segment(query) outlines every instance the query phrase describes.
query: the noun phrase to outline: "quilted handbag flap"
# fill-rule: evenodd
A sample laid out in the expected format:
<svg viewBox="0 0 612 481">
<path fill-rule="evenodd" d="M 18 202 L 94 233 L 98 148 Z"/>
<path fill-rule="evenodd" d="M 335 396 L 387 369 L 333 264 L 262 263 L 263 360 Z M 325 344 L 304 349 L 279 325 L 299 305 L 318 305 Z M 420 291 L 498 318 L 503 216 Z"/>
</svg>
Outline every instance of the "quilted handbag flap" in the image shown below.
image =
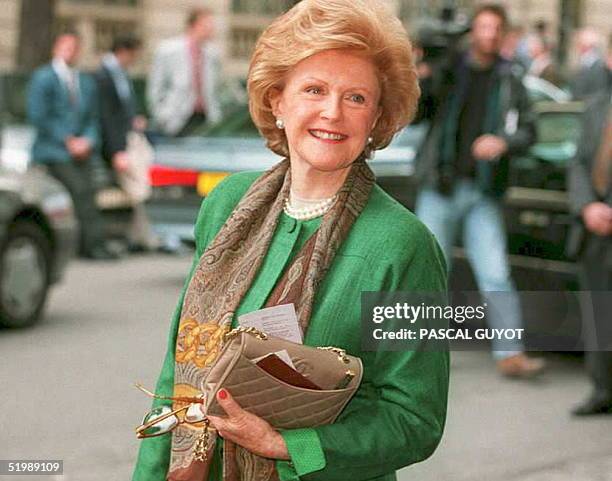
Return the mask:
<svg viewBox="0 0 612 481">
<path fill-rule="evenodd" d="M 216 392 L 222 387 L 228 389 L 236 401 L 246 410 L 263 418 L 277 429 L 284 429 L 311 427 L 332 423 L 337 417 L 356 391 L 361 381 L 362 373 L 362 365 L 359 358 L 345 355 L 341 356 L 339 351 L 334 352 L 306 346 L 271 337 L 262 340 L 246 333 L 241 333 L 227 343 L 204 383 L 203 391 L 206 395 L 207 412 L 212 415 L 223 416 L 226 412 L 216 403 Z M 251 360 L 279 350 L 287 350 L 298 371 L 324 389 L 318 390 L 293 386 L 278 379 L 255 364 Z M 325 389 L 325 387 L 340 385 L 348 370 L 354 374 L 349 383 L 340 389 Z"/>
<path fill-rule="evenodd" d="M 297 371 L 320 387 L 325 390 L 335 389 L 344 379 L 349 369 L 355 376 L 345 387 L 349 387 L 360 383 L 362 367 L 360 359 L 352 356 L 346 355 L 342 349 L 333 351 L 304 345 L 269 336 L 267 340 L 261 340 L 249 335 L 243 335 L 242 341 L 244 345 L 242 351 L 248 359 L 255 359 L 270 353 L 285 350 L 287 351 Z"/>
</svg>

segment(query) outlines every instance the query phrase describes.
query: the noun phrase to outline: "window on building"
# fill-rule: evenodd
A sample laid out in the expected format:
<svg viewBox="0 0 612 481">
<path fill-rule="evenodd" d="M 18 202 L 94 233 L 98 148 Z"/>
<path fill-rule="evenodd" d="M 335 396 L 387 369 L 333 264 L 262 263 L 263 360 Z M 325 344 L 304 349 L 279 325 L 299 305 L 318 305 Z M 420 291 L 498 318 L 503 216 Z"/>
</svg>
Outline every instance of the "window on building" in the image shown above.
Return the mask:
<svg viewBox="0 0 612 481">
<path fill-rule="evenodd" d="M 296 0 L 232 0 L 232 13 L 243 13 L 261 15 L 278 15 L 286 11 L 296 3 Z"/>
<path fill-rule="evenodd" d="M 475 0 L 457 0 L 450 2 L 447 0 L 400 0 L 398 13 L 399 17 L 405 25 L 410 25 L 428 19 L 440 18 L 443 9 L 448 8 L 454 8 L 457 14 L 469 15 L 475 4 Z"/>
<path fill-rule="evenodd" d="M 141 0 L 62 0 L 66 3 L 77 4 L 91 4 L 110 5 L 133 6 L 137 6 Z"/>
<path fill-rule="evenodd" d="M 137 22 L 126 20 L 128 21 L 104 20 L 95 20 L 95 49 L 96 53 L 104 52 L 110 49 L 114 38 L 123 35 L 129 35 L 138 36 L 138 26 Z"/>
<path fill-rule="evenodd" d="M 110 48 L 113 40 L 117 35 L 128 34 L 139 36 L 141 21 L 141 12 L 143 0 L 59 0 L 56 21 L 56 32 L 72 30 L 80 33 L 84 39 L 82 61 L 89 66 L 97 63 L 99 55 Z"/>
<path fill-rule="evenodd" d="M 231 4 L 230 33 L 230 54 L 231 58 L 241 61 L 246 61 L 250 57 L 256 41 L 261 33 L 274 18 L 286 11 L 296 4 L 300 0 L 232 0 Z"/>
</svg>

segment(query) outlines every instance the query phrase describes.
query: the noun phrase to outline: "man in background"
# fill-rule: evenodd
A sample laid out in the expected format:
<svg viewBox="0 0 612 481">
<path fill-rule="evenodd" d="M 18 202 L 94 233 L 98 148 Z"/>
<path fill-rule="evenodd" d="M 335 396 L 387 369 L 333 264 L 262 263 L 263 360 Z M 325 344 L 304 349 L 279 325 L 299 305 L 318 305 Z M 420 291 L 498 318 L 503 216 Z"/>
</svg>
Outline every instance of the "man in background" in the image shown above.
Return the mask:
<svg viewBox="0 0 612 481">
<path fill-rule="evenodd" d="M 575 159 L 570 167 L 568 188 L 570 208 L 576 219 L 568 237 L 568 255 L 579 257 L 581 288 L 587 292 L 589 299 L 582 298 L 586 365 L 593 383 L 593 390 L 589 397 L 572 411 L 576 415 L 612 414 L 612 297 L 609 293 L 612 289 L 612 112 L 609 91 L 600 93 L 590 98 L 584 115 L 583 134 Z"/>
<path fill-rule="evenodd" d="M 220 66 L 219 53 L 211 41 L 214 34 L 214 20 L 211 10 L 200 8 L 192 11 L 188 16 L 186 33 L 180 37 L 169 39 L 161 43 L 155 54 L 148 81 L 148 99 L 155 126 L 164 134 L 172 136 L 190 136 L 206 123 L 214 123 L 220 121 L 221 113 L 218 97 Z"/>
<path fill-rule="evenodd" d="M 80 52 L 80 39 L 75 33 L 65 33 L 58 36 L 53 45 L 52 62 L 35 71 L 29 86 L 27 101 L 28 119 L 36 129 L 36 136 L 32 149 L 33 163 L 44 164 L 50 173 L 66 187 L 72 197 L 81 232 L 80 252 L 83 257 L 102 260 L 117 258 L 105 246 L 102 219 L 95 203 L 95 190 L 92 180 L 92 163 L 97 153 L 99 144 L 98 111 L 96 85 L 92 78 L 78 71 L 75 66 Z"/>
<path fill-rule="evenodd" d="M 419 154 L 417 172 L 424 185 L 417 198 L 416 213 L 436 237 L 442 248 L 450 268 L 452 260 L 452 250 L 459 232 L 463 231 L 463 245 L 475 275 L 478 286 L 488 304 L 487 320 L 494 329 L 522 329 L 523 325 L 520 303 L 512 280 L 507 254 L 507 240 L 500 198 L 506 188 L 510 156 L 528 148 L 535 136 L 532 114 L 526 92 L 511 63 L 501 58 L 499 54 L 507 23 L 506 10 L 495 4 L 483 4 L 474 13 L 468 51 L 451 52 L 442 63 L 433 67 L 429 90 L 424 88 L 421 103 L 430 107 L 419 116 L 430 119 L 430 129 Z M 503 342 L 493 340 L 493 352 L 500 374 L 513 377 L 527 377 L 542 371 L 543 361 L 525 356 L 523 342 Z"/>
<path fill-rule="evenodd" d="M 595 31 L 589 28 L 585 28 L 576 33 L 575 45 L 578 63 L 578 67 L 571 82 L 570 87 L 573 97 L 577 100 L 584 100 L 592 96 L 600 94 L 607 91 L 610 87 L 611 81 L 610 71 L 604 58 L 603 43 L 601 36 Z"/>
<path fill-rule="evenodd" d="M 96 80 L 98 85 L 101 133 L 102 141 L 102 155 L 110 170 L 114 172 L 116 179 L 123 175 L 134 175 L 139 169 L 133 168 L 144 159 L 135 158 L 139 153 L 133 149 L 128 153 L 128 138 L 131 132 L 142 134 L 146 126 L 146 118 L 137 115 L 137 104 L 132 82 L 127 71 L 136 61 L 140 52 L 141 42 L 132 36 L 117 37 L 113 42 L 111 51 L 103 56 L 101 66 L 96 73 Z M 152 234 L 144 203 L 144 197 L 128 191 L 128 195 L 132 200 L 132 220 L 128 234 L 128 249 L 132 252 L 148 251 L 157 248 L 157 243 Z M 144 187 L 148 187 L 148 177 L 140 179 Z"/>
<path fill-rule="evenodd" d="M 129 67 L 136 61 L 141 45 L 139 40 L 131 37 L 118 37 L 113 42 L 111 51 L 103 56 L 101 65 L 95 75 L 98 87 L 102 146 L 101 146 L 103 158 L 111 168 L 120 171 L 124 170 L 127 163 L 126 153 L 128 132 L 132 130 L 137 111 L 137 107 L 132 84 L 128 74 Z"/>
<path fill-rule="evenodd" d="M 537 33 L 532 33 L 526 38 L 528 53 L 531 61 L 530 66 L 527 72 L 530 75 L 541 78 L 559 87 L 562 85 L 562 80 L 554 60 L 551 46 L 549 41 L 543 34 Z"/>
<path fill-rule="evenodd" d="M 523 27 L 519 25 L 510 25 L 507 29 L 502 41 L 499 54 L 505 60 L 511 64 L 517 75 L 524 75 L 529 61 L 525 54 L 524 49 L 525 32 Z"/>
</svg>

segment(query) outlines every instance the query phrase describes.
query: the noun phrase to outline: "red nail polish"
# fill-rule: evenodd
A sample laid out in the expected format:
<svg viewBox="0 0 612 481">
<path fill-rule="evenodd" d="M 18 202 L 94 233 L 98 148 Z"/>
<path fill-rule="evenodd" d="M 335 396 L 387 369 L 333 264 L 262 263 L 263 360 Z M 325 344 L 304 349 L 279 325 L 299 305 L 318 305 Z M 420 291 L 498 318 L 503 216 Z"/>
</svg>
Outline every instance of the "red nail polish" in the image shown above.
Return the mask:
<svg viewBox="0 0 612 481">
<path fill-rule="evenodd" d="M 218 397 L 223 400 L 225 400 L 227 397 L 227 391 L 224 389 L 220 389 L 218 393 Z"/>
</svg>

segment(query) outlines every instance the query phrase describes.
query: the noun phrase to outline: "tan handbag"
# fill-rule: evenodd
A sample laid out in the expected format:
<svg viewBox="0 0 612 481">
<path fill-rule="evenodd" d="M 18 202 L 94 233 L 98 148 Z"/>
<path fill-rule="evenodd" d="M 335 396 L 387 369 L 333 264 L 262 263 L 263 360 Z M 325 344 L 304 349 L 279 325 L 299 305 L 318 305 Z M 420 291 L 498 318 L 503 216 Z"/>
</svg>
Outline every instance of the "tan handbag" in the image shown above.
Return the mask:
<svg viewBox="0 0 612 481">
<path fill-rule="evenodd" d="M 362 377 L 363 366 L 360 359 L 346 354 L 344 350 L 332 347 L 310 347 L 269 336 L 251 327 L 240 327 L 226 334 L 226 343 L 205 381 L 202 390 L 205 395 L 206 413 L 222 417 L 226 414 L 216 401 L 216 394 L 221 387 L 227 389 L 242 408 L 264 419 L 277 429 L 286 429 L 310 427 L 333 423 L 359 387 Z M 321 389 L 298 387 L 278 378 L 252 361 L 283 349 L 287 351 L 298 373 Z"/>
</svg>

